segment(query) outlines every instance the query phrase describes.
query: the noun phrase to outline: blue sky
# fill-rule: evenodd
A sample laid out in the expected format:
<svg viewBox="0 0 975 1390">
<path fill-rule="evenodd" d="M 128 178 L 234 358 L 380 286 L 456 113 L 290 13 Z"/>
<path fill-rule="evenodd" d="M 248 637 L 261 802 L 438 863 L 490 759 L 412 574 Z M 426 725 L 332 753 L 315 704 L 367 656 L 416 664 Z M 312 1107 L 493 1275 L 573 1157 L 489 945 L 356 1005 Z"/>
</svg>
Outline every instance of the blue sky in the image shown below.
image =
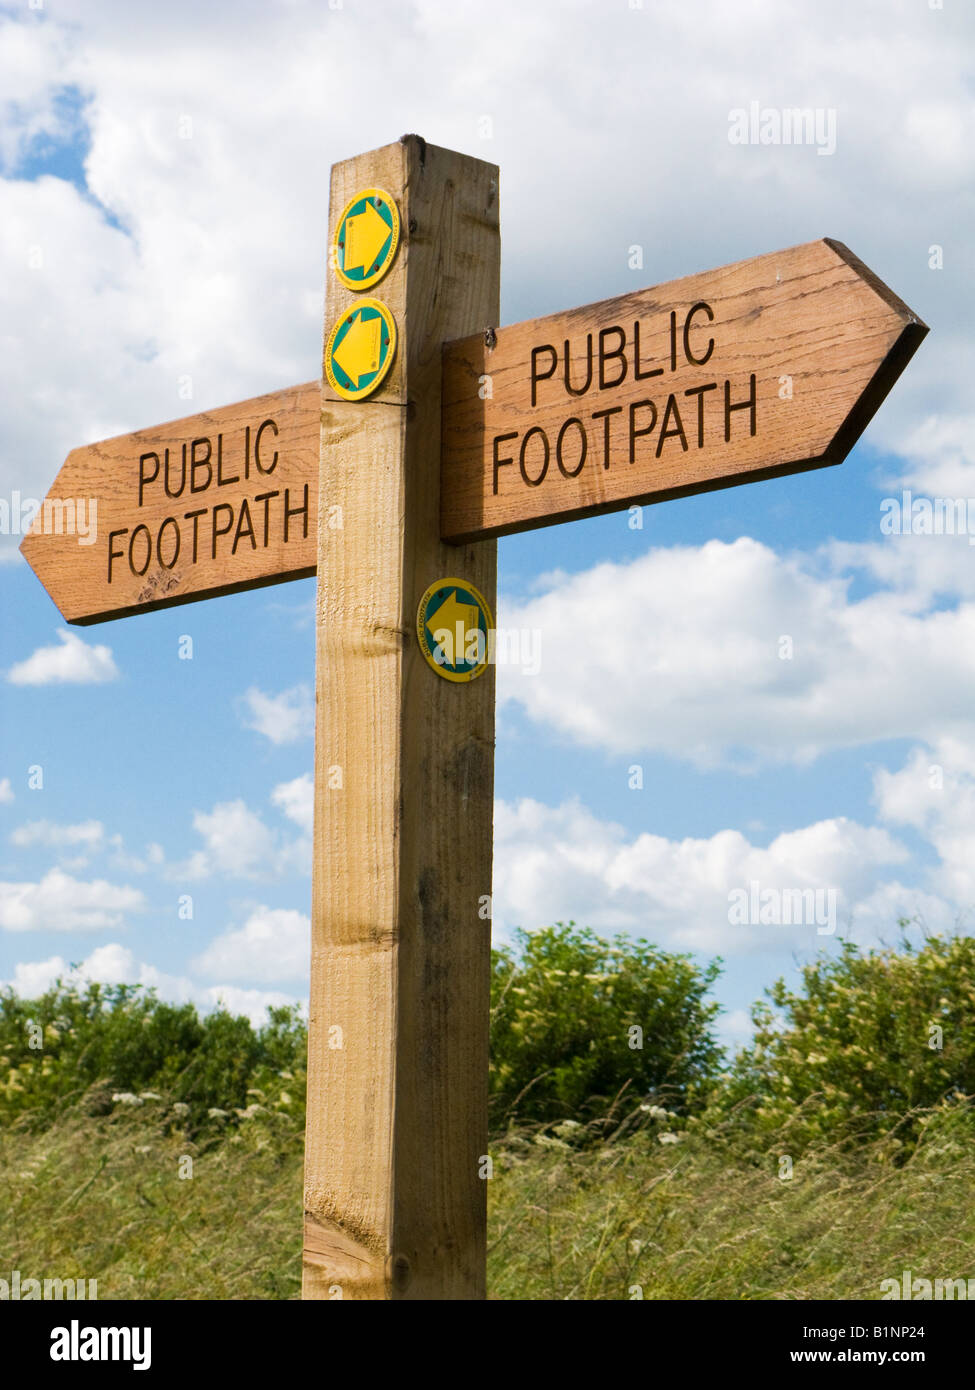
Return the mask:
<svg viewBox="0 0 975 1390">
<path fill-rule="evenodd" d="M 846 242 L 932 326 L 930 336 L 844 466 L 645 508 L 637 531 L 626 512 L 504 539 L 500 544 L 500 621 L 541 632 L 540 671 L 499 670 L 495 934 L 563 918 L 724 959 L 725 1038 L 746 1036 L 745 1009 L 775 977 L 848 934 L 865 944 L 896 940 L 899 914 L 944 931 L 969 922 L 975 895 L 975 580 L 968 536 L 884 536 L 879 505 L 885 496 L 974 497 L 970 389 L 971 212 L 972 20 L 953 4 L 782 5 L 701 3 L 694 23 L 678 4 L 361 4 L 175 5 L 159 14 L 106 3 L 0 7 L 1 382 L 0 496 L 43 496 L 69 447 L 316 376 L 320 347 L 328 164 L 413 130 L 502 167 L 503 322 L 512 322 L 828 234 Z M 174 997 L 259 1010 L 306 992 L 314 581 L 303 581 L 62 634 L 66 626 L 8 536 L 0 536 L 0 980 L 38 989 L 70 961 L 103 978 L 142 979 Z M 731 145 L 728 113 L 751 102 L 835 111 L 836 148 Z M 836 892 L 837 930 L 729 922 L 729 892 L 754 880 L 776 891 L 810 887 Z M 622 626 L 608 667 L 584 657 L 611 610 Z M 368 36 L 378 99 L 363 107 L 355 62 Z M 175 399 L 188 376 L 194 405 Z"/>
</svg>

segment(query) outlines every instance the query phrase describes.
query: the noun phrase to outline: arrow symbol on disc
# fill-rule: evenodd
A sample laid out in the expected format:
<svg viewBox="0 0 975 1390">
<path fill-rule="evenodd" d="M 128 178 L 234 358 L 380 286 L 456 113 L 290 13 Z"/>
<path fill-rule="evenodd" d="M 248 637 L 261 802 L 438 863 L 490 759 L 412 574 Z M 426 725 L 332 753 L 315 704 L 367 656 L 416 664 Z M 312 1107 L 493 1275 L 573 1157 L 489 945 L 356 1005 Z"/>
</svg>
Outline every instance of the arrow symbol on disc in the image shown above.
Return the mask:
<svg viewBox="0 0 975 1390">
<path fill-rule="evenodd" d="M 390 228 L 373 206 L 371 202 L 367 200 L 364 210 L 347 219 L 345 225 L 345 244 L 344 269 L 347 273 L 352 270 L 369 267 L 375 262 L 385 242 L 390 235 Z"/>
<path fill-rule="evenodd" d="M 450 644 L 454 651 L 454 659 L 448 664 L 456 665 L 463 657 L 467 642 L 468 633 L 479 629 L 479 609 L 475 606 L 459 602 L 455 591 L 452 590 L 444 601 L 427 621 L 427 625 L 439 646 L 447 649 Z"/>
<path fill-rule="evenodd" d="M 350 321 L 350 325 L 339 346 L 333 350 L 332 358 L 353 383 L 357 389 L 362 378 L 376 372 L 380 364 L 382 318 L 378 316 L 365 320 L 361 310 L 359 316 Z"/>
</svg>

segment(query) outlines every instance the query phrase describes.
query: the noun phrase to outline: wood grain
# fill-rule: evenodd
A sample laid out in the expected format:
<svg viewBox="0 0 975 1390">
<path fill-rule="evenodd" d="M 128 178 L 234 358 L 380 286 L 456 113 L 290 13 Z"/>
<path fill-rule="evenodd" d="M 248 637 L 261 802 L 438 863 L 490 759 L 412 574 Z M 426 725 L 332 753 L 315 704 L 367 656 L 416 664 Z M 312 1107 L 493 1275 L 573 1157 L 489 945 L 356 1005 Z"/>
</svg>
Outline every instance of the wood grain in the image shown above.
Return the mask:
<svg viewBox="0 0 975 1390">
<path fill-rule="evenodd" d="M 846 456 L 928 330 L 915 314 L 842 244 L 823 239 L 597 303 L 444 345 L 442 535 L 453 542 L 500 535 L 620 508 L 838 463 Z"/>
<path fill-rule="evenodd" d="M 67 622 L 84 625 L 315 574 L 317 558 L 317 499 L 320 421 L 319 383 L 311 382 L 73 450 L 66 459 L 21 550 Z"/>
<path fill-rule="evenodd" d="M 321 477 L 322 563 L 318 593 L 318 672 L 308 1105 L 305 1170 L 304 1297 L 470 1299 L 485 1296 L 485 1186 L 478 1163 L 486 1152 L 490 922 L 479 915 L 479 901 L 491 892 L 494 717 L 494 670 L 462 686 L 440 678 L 424 661 L 415 636 L 416 606 L 429 583 L 448 575 L 470 579 L 493 605 L 496 591 L 496 543 L 452 548 L 439 540 L 441 342 L 496 320 L 499 286 L 497 169 L 410 138 L 336 166 L 332 172 L 329 226 L 359 187 L 385 187 L 399 202 L 404 239 L 391 272 L 371 293 L 392 307 L 400 332 L 396 362 L 380 392 L 362 404 L 337 401 L 323 388 Z M 329 274 L 325 332 L 354 295 Z M 341 508 L 342 530 L 327 530 L 324 518 Z"/>
</svg>

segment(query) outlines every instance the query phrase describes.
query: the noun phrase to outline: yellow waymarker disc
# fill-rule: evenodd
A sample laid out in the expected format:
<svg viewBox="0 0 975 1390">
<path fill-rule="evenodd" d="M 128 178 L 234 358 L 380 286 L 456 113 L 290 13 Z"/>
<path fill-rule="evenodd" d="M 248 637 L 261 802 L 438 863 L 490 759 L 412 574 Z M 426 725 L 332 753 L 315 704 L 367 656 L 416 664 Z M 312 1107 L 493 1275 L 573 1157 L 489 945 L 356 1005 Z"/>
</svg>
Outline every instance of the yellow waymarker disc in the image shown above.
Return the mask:
<svg viewBox="0 0 975 1390">
<path fill-rule="evenodd" d="M 392 264 L 400 240 L 400 222 L 398 209 L 394 199 L 384 189 L 368 188 L 357 193 L 344 208 L 336 227 L 333 242 L 333 263 L 340 280 L 351 289 L 359 291 L 368 289 L 382 279 Z"/>
<path fill-rule="evenodd" d="M 396 348 L 397 334 L 395 321 L 388 307 L 379 300 L 364 297 L 354 303 L 342 313 L 332 328 L 327 341 L 324 357 L 327 380 L 334 390 L 346 399 L 354 401 L 366 398 L 379 386 L 390 368 Z"/>
<path fill-rule="evenodd" d="M 491 656 L 493 621 L 489 605 L 478 589 L 468 581 L 456 578 L 444 578 L 429 586 L 420 601 L 417 614 L 417 633 L 420 646 L 427 662 L 438 674 L 453 682 L 466 682 L 474 679 L 485 670 Z"/>
</svg>

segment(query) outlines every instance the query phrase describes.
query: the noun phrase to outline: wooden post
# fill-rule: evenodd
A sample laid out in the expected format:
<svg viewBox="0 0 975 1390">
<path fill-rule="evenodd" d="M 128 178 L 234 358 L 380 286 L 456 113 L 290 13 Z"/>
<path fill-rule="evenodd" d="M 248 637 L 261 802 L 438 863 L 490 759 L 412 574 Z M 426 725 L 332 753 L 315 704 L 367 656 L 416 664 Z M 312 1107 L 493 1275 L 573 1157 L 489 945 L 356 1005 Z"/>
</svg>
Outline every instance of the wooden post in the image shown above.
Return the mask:
<svg viewBox="0 0 975 1390">
<path fill-rule="evenodd" d="M 496 542 L 449 546 L 440 541 L 441 344 L 498 323 L 500 260 L 497 168 L 430 145 L 415 135 L 332 168 L 329 236 L 348 201 L 363 188 L 385 189 L 399 204 L 403 240 L 390 272 L 367 293 L 388 305 L 398 326 L 396 359 L 382 386 L 365 402 L 340 400 L 323 377 L 317 619 L 317 712 L 308 1097 L 305 1173 L 304 1298 L 484 1298 L 486 1185 L 480 1167 L 486 1152 L 490 922 L 482 904 L 491 891 L 494 728 L 494 667 L 466 684 L 443 679 L 425 662 L 416 637 L 416 608 L 427 586 L 446 576 L 470 580 L 494 607 L 496 592 Z M 329 268 L 325 331 L 358 296 Z"/>
</svg>

